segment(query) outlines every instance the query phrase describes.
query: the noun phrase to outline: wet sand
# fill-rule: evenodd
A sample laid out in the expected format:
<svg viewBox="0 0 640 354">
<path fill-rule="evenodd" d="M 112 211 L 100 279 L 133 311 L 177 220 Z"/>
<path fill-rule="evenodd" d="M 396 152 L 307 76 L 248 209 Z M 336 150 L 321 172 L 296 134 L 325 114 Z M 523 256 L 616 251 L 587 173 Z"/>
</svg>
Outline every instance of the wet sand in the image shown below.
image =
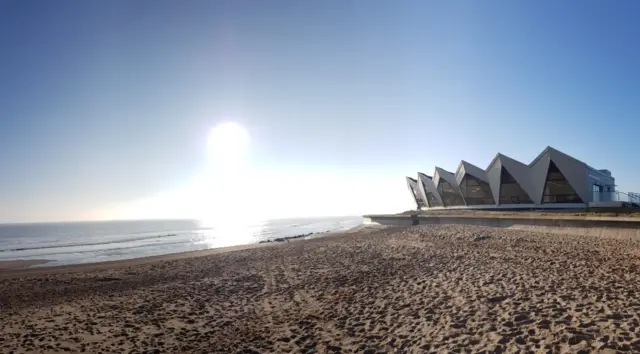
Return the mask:
<svg viewBox="0 0 640 354">
<path fill-rule="evenodd" d="M 139 353 L 146 352 L 188 353 L 357 352 L 592 352 L 640 351 L 640 241 L 538 233 L 462 225 L 427 225 L 408 228 L 365 229 L 328 237 L 207 254 L 185 254 L 173 257 L 56 269 L 0 272 L 0 352 L 36 352 Z"/>
<path fill-rule="evenodd" d="M 19 269 L 27 268 L 31 266 L 43 264 L 50 262 L 49 260 L 43 259 L 33 259 L 29 260 L 18 260 L 0 261 L 0 272 L 3 271 Z"/>
</svg>

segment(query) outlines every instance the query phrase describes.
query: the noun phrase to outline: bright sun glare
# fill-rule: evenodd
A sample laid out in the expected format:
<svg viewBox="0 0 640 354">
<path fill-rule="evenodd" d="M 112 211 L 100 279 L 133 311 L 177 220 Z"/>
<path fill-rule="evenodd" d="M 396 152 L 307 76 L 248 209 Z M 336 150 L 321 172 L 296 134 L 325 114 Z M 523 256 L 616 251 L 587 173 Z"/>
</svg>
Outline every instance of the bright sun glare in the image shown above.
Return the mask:
<svg viewBox="0 0 640 354">
<path fill-rule="evenodd" d="M 198 192 L 193 196 L 192 206 L 197 209 L 201 219 L 219 225 L 226 222 L 237 224 L 237 219 L 244 215 L 243 211 L 246 207 L 246 197 L 242 193 L 246 188 L 250 165 L 250 149 L 251 141 L 249 133 L 243 126 L 235 122 L 224 122 L 213 127 L 208 135 L 207 148 L 209 160 L 207 169 L 200 177 L 200 181 L 193 189 Z"/>
<path fill-rule="evenodd" d="M 228 168 L 243 163 L 248 157 L 251 142 L 249 134 L 243 126 L 234 122 L 226 122 L 215 126 L 211 130 L 209 134 L 207 143 L 208 155 L 212 163 L 218 167 Z"/>
<path fill-rule="evenodd" d="M 207 156 L 206 166 L 182 186 L 150 197 L 111 207 L 100 214 L 102 218 L 116 219 L 177 218 L 195 218 L 201 220 L 205 226 L 215 226 L 217 230 L 224 230 L 225 241 L 216 236 L 216 242 L 236 242 L 247 237 L 248 227 L 268 218 L 356 213 L 363 204 L 368 209 L 383 212 L 404 207 L 403 193 L 394 189 L 395 181 L 379 180 L 363 181 L 357 176 L 329 171 L 289 169 L 285 173 L 278 170 L 261 169 L 252 165 L 252 143 L 249 131 L 239 123 L 229 121 L 215 125 L 208 133 L 206 142 Z M 367 191 L 378 187 L 375 198 Z M 299 194 L 299 190 L 305 190 L 304 195 Z M 321 187 L 309 189 L 309 185 Z"/>
</svg>

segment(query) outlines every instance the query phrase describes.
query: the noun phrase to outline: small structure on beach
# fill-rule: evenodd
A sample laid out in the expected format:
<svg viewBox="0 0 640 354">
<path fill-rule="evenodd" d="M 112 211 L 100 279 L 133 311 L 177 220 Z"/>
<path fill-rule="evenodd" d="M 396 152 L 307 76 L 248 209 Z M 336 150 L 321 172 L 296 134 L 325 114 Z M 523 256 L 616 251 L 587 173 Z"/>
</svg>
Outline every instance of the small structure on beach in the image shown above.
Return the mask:
<svg viewBox="0 0 640 354">
<path fill-rule="evenodd" d="M 446 208 L 459 209 L 572 209 L 590 207 L 616 207 L 632 204 L 640 204 L 640 195 L 633 193 L 623 193 L 616 190 L 615 180 L 610 171 L 605 169 L 596 169 L 581 161 L 549 146 L 528 165 L 500 153 L 499 152 L 485 170 L 465 161 L 461 161 L 455 173 L 436 167 L 432 177 L 423 173 L 418 173 L 417 179 L 406 177 L 407 184 L 419 210 Z"/>
</svg>

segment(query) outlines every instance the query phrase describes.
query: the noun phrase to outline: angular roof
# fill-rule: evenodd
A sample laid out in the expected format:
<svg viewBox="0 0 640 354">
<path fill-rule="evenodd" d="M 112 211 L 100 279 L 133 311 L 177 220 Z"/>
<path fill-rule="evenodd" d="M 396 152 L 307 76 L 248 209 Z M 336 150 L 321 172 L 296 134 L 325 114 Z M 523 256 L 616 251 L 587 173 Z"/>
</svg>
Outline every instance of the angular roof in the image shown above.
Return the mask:
<svg viewBox="0 0 640 354">
<path fill-rule="evenodd" d="M 551 162 L 553 162 L 577 194 L 583 201 L 587 201 L 591 198 L 586 174 L 588 165 L 551 147 L 547 147 L 541 154 L 537 156 L 529 166 L 532 179 L 534 183 L 535 195 L 534 199 L 532 195 L 532 200 L 536 203 L 541 203 L 543 196 L 547 173 Z"/>
<path fill-rule="evenodd" d="M 432 177 L 427 175 L 423 173 L 418 172 L 418 181 L 421 183 L 418 183 L 418 189 L 423 193 L 424 199 L 428 203 L 430 202 L 426 196 L 428 192 L 432 193 L 437 200 L 438 200 L 441 205 L 443 202 L 441 197 L 434 182 Z"/>
<path fill-rule="evenodd" d="M 538 160 L 547 154 L 552 151 L 558 153 L 562 154 L 572 159 L 581 164 L 588 166 L 587 164 L 558 150 L 550 146 L 548 146 L 535 158 L 529 164 L 530 168 L 531 167 L 536 164 Z"/>
<path fill-rule="evenodd" d="M 462 196 L 462 194 L 460 194 L 459 186 L 453 173 L 445 170 L 439 167 L 435 167 L 434 177 L 433 180 L 436 187 L 439 185 L 441 179 L 449 183 L 454 190 Z"/>
<path fill-rule="evenodd" d="M 418 172 L 418 176 L 416 186 L 417 184 L 417 189 L 418 193 L 422 199 L 428 203 L 427 198 L 427 192 L 425 189 L 424 184 L 420 175 L 422 173 Z"/>
<path fill-rule="evenodd" d="M 535 190 L 533 182 L 531 181 L 529 167 L 522 163 L 505 155 L 498 153 L 492 162 L 488 169 L 488 177 L 493 196 L 495 201 L 500 201 L 501 172 L 503 168 L 510 174 L 529 197 L 535 204 Z"/>
<path fill-rule="evenodd" d="M 487 171 L 476 166 L 463 160 L 462 160 L 459 165 L 455 175 L 457 183 L 460 184 L 465 174 L 468 174 L 476 178 L 489 183 L 488 175 Z"/>
<path fill-rule="evenodd" d="M 503 168 L 513 177 L 520 187 L 529 197 L 534 204 L 541 204 L 542 200 L 548 171 L 552 161 L 584 203 L 592 199 L 588 178 L 590 171 L 596 171 L 608 177 L 613 185 L 613 178 L 608 170 L 597 170 L 579 160 L 548 146 L 528 165 L 502 154 L 498 153 L 485 170 L 465 161 L 460 162 L 455 174 L 436 166 L 433 177 L 418 173 L 418 181 L 411 179 L 414 183 L 421 198 L 426 200 L 426 193 L 431 192 L 442 202 L 441 195 L 436 191 L 440 180 L 445 180 L 464 198 L 460 190 L 459 186 L 466 173 L 488 183 L 495 201 L 500 202 L 500 192 L 501 172 Z"/>
<path fill-rule="evenodd" d="M 418 203 L 418 196 L 419 198 L 417 187 L 417 180 L 407 176 L 406 179 L 407 185 L 413 196 L 416 203 Z"/>
</svg>

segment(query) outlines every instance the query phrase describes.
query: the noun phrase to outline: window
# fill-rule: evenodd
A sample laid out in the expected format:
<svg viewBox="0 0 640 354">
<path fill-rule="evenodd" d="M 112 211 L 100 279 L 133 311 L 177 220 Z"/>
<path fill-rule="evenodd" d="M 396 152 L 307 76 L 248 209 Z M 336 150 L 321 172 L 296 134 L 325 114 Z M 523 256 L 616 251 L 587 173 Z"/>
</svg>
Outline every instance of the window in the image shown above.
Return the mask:
<svg viewBox="0 0 640 354">
<path fill-rule="evenodd" d="M 583 203 L 582 199 L 580 198 L 553 161 L 551 161 L 549 166 L 543 194 L 543 203 Z"/>
<path fill-rule="evenodd" d="M 595 184 L 593 184 L 592 187 L 592 198 L 594 202 L 600 202 L 606 200 L 606 198 L 603 198 L 603 187 L 599 185 Z"/>
<path fill-rule="evenodd" d="M 468 174 L 465 174 L 461 182 L 460 187 L 461 192 L 463 195 L 467 205 L 486 205 L 495 204 L 491 191 L 490 187 L 488 183 Z"/>
<path fill-rule="evenodd" d="M 500 204 L 517 204 L 526 203 L 533 204 L 533 202 L 526 192 L 522 188 L 511 174 L 503 167 L 501 169 L 501 176 L 500 189 L 499 200 Z"/>
<path fill-rule="evenodd" d="M 430 207 L 442 207 L 442 204 L 431 191 L 426 193 L 428 203 Z"/>
<path fill-rule="evenodd" d="M 451 184 L 443 179 L 440 179 L 437 188 L 445 206 L 463 206 L 465 205 L 464 201 L 461 196 L 451 185 Z"/>
<path fill-rule="evenodd" d="M 429 206 L 426 203 L 420 196 L 416 189 L 417 186 L 413 185 L 410 185 L 410 188 L 412 192 L 417 205 L 420 208 Z"/>
<path fill-rule="evenodd" d="M 442 203 L 438 200 L 434 194 L 428 190 L 424 183 L 422 184 L 424 191 L 425 191 L 427 200 L 425 201 L 427 202 L 429 207 L 442 207 Z M 419 182 L 422 183 L 422 181 Z"/>
</svg>

